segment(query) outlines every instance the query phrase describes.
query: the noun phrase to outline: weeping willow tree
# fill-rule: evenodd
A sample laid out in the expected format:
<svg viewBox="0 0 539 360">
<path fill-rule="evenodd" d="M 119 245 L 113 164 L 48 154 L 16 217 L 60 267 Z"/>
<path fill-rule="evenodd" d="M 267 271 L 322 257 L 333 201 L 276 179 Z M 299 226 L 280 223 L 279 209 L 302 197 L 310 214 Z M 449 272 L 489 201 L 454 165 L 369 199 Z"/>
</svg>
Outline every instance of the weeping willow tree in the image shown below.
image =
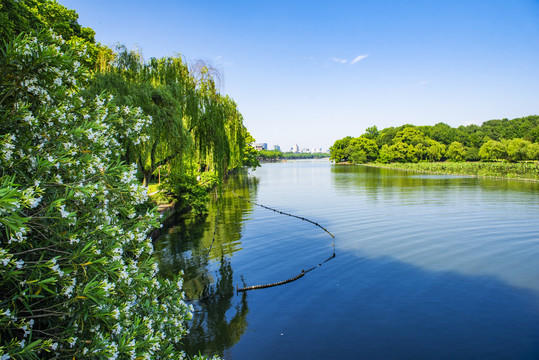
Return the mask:
<svg viewBox="0 0 539 360">
<path fill-rule="evenodd" d="M 147 129 L 145 134 L 149 140 L 136 144 L 130 140 L 124 140 L 125 162 L 136 163 L 142 175 L 144 185 L 149 184 L 158 169 L 163 168 L 169 174 L 174 173 L 176 180 L 206 172 L 215 172 L 220 179 L 230 171 L 243 166 L 245 143 L 248 134 L 243 124 L 243 119 L 237 108 L 236 104 L 230 97 L 221 95 L 215 85 L 220 76 L 215 69 L 205 63 L 200 61 L 190 68 L 180 56 L 175 57 L 153 58 L 145 62 L 140 52 L 120 46 L 112 58 L 107 54 L 112 61 L 101 59 L 100 71 L 95 75 L 91 91 L 95 93 L 108 92 L 114 95 L 113 101 L 121 110 L 128 106 L 138 108 L 141 113 L 151 116 L 152 124 Z"/>
</svg>

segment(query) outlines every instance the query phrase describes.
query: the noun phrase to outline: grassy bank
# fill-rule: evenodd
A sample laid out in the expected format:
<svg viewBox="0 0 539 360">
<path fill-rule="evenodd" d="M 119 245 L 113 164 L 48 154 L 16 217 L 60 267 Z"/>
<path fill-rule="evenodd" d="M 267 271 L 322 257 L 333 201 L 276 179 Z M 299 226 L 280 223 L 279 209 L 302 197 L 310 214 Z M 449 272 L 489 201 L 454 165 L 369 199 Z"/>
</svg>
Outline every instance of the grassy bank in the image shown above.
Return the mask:
<svg viewBox="0 0 539 360">
<path fill-rule="evenodd" d="M 441 174 L 466 175 L 490 177 L 513 179 L 533 180 L 538 182 L 539 178 L 539 162 L 533 162 L 509 163 L 503 162 L 435 162 L 431 163 L 402 163 L 380 164 L 371 164 L 368 166 L 373 166 L 396 169 L 418 172 L 422 173 Z"/>
</svg>

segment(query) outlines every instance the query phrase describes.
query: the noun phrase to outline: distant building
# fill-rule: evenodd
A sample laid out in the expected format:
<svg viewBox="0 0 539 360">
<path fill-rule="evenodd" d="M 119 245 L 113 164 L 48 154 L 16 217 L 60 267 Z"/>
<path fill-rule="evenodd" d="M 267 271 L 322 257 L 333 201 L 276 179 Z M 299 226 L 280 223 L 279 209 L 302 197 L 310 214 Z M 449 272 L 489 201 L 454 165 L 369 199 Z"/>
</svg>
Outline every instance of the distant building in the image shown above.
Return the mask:
<svg viewBox="0 0 539 360">
<path fill-rule="evenodd" d="M 267 143 L 255 143 L 254 146 L 256 150 L 267 150 Z"/>
<path fill-rule="evenodd" d="M 302 151 L 302 153 L 310 153 L 310 149 L 308 148 L 303 148 Z"/>
<path fill-rule="evenodd" d="M 299 153 L 299 147 L 296 143 L 292 148 L 292 152 L 297 153 Z"/>
<path fill-rule="evenodd" d="M 278 151 L 282 151 L 281 150 L 279 145 L 274 145 L 274 150 Z"/>
</svg>

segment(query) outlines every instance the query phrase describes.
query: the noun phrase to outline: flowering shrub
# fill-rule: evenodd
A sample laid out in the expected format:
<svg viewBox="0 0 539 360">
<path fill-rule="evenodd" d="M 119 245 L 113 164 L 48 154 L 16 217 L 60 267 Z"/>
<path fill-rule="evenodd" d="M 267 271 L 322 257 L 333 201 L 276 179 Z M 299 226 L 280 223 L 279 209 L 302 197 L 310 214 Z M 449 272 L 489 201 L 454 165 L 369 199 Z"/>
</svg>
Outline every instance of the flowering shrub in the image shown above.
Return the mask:
<svg viewBox="0 0 539 360">
<path fill-rule="evenodd" d="M 152 243 L 147 233 L 159 224 L 157 215 L 148 208 L 146 190 L 136 180 L 136 168 L 119 162 L 123 151 L 120 144 L 128 138 L 133 147 L 145 140 L 139 133 L 150 121 L 140 110 L 113 107 L 107 97 L 83 98 L 82 89 L 88 78 L 79 60 L 86 56 L 83 48 L 75 48 L 49 32 L 41 32 L 36 37 L 20 36 L 2 47 L 0 58 L 0 208 L 0 358 L 128 358 L 132 359 L 183 358 L 179 340 L 185 332 L 184 322 L 192 317 L 190 309 L 182 300 L 182 281 L 157 278 L 158 267 L 152 256 Z"/>
</svg>

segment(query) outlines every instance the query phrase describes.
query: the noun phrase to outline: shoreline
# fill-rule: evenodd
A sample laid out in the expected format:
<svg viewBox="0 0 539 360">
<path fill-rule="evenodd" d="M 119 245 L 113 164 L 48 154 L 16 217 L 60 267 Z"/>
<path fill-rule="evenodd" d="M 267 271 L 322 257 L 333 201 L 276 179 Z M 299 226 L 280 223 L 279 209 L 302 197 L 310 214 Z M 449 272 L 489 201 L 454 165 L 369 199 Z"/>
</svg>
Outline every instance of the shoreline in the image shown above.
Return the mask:
<svg viewBox="0 0 539 360">
<path fill-rule="evenodd" d="M 539 179 L 534 178 L 522 177 L 515 177 L 501 176 L 487 175 L 473 174 L 461 172 L 453 172 L 423 169 L 403 168 L 405 167 L 394 166 L 398 163 L 386 164 L 367 163 L 363 164 L 355 164 L 359 165 L 377 168 L 393 169 L 395 170 L 411 172 L 418 173 L 423 173 L 437 175 L 444 175 L 467 176 L 481 178 L 503 180 L 530 181 L 528 182 L 539 182 Z M 335 165 L 344 165 L 346 164 L 339 163 Z M 435 163 L 436 164 L 444 164 L 443 162 Z M 347 163 L 346 165 L 355 165 L 353 164 Z M 432 163 L 426 163 L 429 164 L 434 164 Z"/>
</svg>

